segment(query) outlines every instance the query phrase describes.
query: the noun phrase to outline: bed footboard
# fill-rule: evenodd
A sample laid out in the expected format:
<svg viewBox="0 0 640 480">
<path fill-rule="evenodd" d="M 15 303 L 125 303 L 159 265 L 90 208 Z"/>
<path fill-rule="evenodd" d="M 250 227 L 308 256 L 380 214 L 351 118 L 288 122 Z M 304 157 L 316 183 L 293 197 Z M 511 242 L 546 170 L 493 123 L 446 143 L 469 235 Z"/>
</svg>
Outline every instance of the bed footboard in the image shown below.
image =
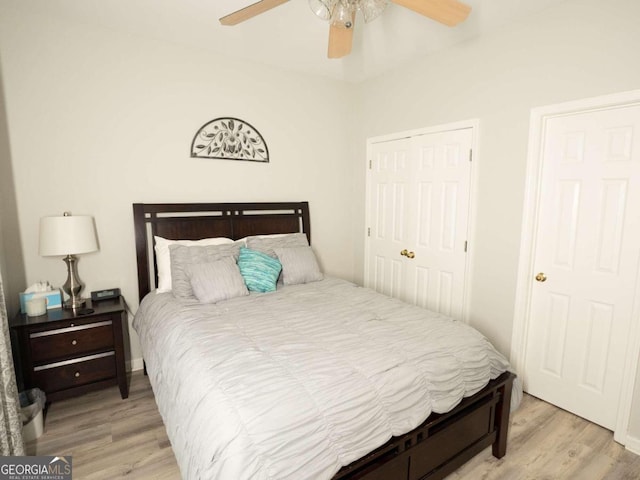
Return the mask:
<svg viewBox="0 0 640 480">
<path fill-rule="evenodd" d="M 465 399 L 453 410 L 445 414 L 433 414 L 418 428 L 402 436 L 392 438 L 389 442 L 363 458 L 343 468 L 334 476 L 334 480 L 390 480 L 394 479 L 411 480 L 427 479 L 432 480 L 444 478 L 485 448 L 492 446 L 492 454 L 499 459 L 506 454 L 511 392 L 515 374 L 507 372 L 491 382 L 482 390 L 475 395 Z"/>
</svg>

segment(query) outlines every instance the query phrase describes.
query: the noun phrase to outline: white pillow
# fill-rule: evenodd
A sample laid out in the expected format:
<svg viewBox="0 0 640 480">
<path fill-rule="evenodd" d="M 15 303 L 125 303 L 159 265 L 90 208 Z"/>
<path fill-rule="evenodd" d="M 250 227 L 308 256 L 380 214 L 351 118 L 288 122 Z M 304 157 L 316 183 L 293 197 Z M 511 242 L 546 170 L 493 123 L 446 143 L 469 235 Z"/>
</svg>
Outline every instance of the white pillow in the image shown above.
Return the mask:
<svg viewBox="0 0 640 480">
<path fill-rule="evenodd" d="M 199 240 L 170 240 L 154 235 L 158 282 L 157 293 L 169 292 L 172 288 L 171 281 L 171 263 L 169 245 L 197 246 L 220 245 L 234 243 L 232 239 L 222 237 L 210 238 Z"/>
<path fill-rule="evenodd" d="M 236 241 L 241 242 L 244 244 L 245 248 L 246 247 L 247 241 L 247 239 L 251 237 L 260 238 L 274 238 L 283 237 L 291 234 L 283 233 L 285 234 L 268 234 L 264 235 L 246 236 Z"/>
</svg>

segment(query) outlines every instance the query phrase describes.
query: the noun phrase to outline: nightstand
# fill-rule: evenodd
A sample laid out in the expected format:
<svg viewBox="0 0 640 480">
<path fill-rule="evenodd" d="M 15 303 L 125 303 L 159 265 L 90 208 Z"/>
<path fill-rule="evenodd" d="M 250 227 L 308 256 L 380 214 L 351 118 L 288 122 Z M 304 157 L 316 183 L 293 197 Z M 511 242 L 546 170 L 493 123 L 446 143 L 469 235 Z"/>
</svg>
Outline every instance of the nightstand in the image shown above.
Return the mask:
<svg viewBox="0 0 640 480">
<path fill-rule="evenodd" d="M 18 314 L 11 326 L 17 336 L 24 380 L 25 388 L 38 387 L 46 393 L 47 399 L 52 401 L 70 397 L 101 388 L 117 384 L 123 399 L 128 397 L 128 386 L 125 368 L 123 330 L 127 325 L 127 318 L 124 300 L 121 296 L 117 298 L 92 302 L 88 299 L 86 307 L 94 310 L 91 314 L 75 315 L 73 310 L 60 308 L 48 310 L 46 314 L 35 317 L 29 317 L 24 314 Z"/>
</svg>

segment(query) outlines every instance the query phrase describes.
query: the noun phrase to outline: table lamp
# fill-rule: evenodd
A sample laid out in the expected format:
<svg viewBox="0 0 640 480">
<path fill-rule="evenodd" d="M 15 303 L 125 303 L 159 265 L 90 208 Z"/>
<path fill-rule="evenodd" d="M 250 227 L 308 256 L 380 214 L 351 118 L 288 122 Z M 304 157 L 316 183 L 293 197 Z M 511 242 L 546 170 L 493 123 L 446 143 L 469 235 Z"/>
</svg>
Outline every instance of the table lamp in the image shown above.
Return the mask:
<svg viewBox="0 0 640 480">
<path fill-rule="evenodd" d="M 75 255 L 93 252 L 99 250 L 93 216 L 72 216 L 68 211 L 62 216 L 43 217 L 40 221 L 39 252 L 40 256 L 64 256 L 63 260 L 67 265 L 67 279 L 61 289 L 70 297 L 64 303 L 64 307 L 74 309 L 80 308 L 85 304 L 85 300 L 81 298 L 80 293 L 84 287 L 77 275 L 77 259 Z"/>
</svg>

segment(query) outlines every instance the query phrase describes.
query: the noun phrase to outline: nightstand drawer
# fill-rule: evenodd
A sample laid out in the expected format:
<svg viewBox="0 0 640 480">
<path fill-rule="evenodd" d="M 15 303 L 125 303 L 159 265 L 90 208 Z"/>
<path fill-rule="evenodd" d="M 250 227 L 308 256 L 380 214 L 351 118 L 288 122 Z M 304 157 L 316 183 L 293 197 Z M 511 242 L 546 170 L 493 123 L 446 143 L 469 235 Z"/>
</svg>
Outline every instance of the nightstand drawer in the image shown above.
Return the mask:
<svg viewBox="0 0 640 480">
<path fill-rule="evenodd" d="M 89 383 L 116 377 L 116 370 L 115 355 L 113 351 L 100 354 L 92 355 L 75 359 L 50 364 L 34 368 L 33 374 L 35 385 L 47 392 L 52 391 L 57 391 Z"/>
<path fill-rule="evenodd" d="M 34 363 L 80 355 L 91 352 L 113 348 L 114 346 L 112 320 L 98 322 L 54 330 L 42 331 L 30 334 L 31 354 Z"/>
</svg>

